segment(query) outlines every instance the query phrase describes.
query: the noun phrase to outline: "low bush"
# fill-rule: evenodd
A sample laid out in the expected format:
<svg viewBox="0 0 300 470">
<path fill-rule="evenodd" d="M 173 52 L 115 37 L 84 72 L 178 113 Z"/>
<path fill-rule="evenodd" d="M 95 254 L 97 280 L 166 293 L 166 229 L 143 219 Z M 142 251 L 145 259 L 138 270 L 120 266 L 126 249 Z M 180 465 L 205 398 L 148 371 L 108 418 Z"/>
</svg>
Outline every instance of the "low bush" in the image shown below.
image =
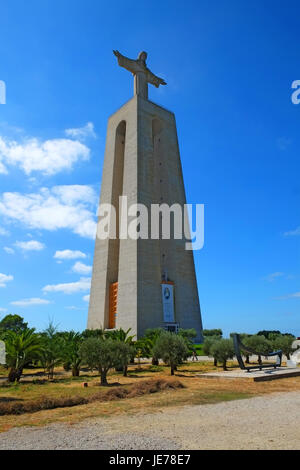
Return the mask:
<svg viewBox="0 0 300 470">
<path fill-rule="evenodd" d="M 184 388 L 184 385 L 178 380 L 154 379 L 151 380 L 143 381 L 134 385 L 129 388 L 121 387 L 112 388 L 105 393 L 101 392 L 89 397 L 78 396 L 68 397 L 60 397 L 56 398 L 42 397 L 37 400 L 19 401 L 6 401 L 0 402 L 0 415 L 17 415 L 26 413 L 30 413 L 57 408 L 70 407 L 87 404 L 97 401 L 107 401 L 118 400 L 128 398 L 133 398 L 147 394 L 154 393 L 166 390 Z"/>
<path fill-rule="evenodd" d="M 95 400 L 107 401 L 116 400 L 126 398 L 132 398 L 148 394 L 156 393 L 161 391 L 175 389 L 184 388 L 184 385 L 178 380 L 153 379 L 151 380 L 146 380 L 136 384 L 129 388 L 122 387 L 114 388 L 110 390 L 104 394 L 98 394 L 92 397 L 91 397 L 90 401 L 97 401 Z"/>
<path fill-rule="evenodd" d="M 20 402 L 8 402 L 0 403 L 0 416 L 2 415 L 30 413 L 44 410 L 57 408 L 77 406 L 78 405 L 86 404 L 90 401 L 87 398 L 78 396 L 72 397 L 63 397 L 55 398 L 43 397 L 37 400 L 31 400 Z"/>
</svg>

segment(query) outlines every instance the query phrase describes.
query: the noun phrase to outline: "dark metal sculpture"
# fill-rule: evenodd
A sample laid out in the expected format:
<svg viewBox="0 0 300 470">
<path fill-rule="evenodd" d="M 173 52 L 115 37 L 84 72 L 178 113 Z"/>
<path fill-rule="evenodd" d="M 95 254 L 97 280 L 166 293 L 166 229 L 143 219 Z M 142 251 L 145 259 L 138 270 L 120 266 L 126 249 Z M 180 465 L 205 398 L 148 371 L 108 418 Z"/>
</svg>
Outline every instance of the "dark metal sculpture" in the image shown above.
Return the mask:
<svg viewBox="0 0 300 470">
<path fill-rule="evenodd" d="M 259 364 L 250 366 L 246 366 L 243 360 L 242 353 L 247 353 L 253 355 L 261 356 L 262 354 L 255 351 L 244 345 L 241 341 L 239 334 L 233 334 L 233 340 L 236 358 L 237 358 L 239 365 L 242 370 L 247 370 L 247 373 L 254 369 L 272 368 L 272 367 L 276 368 L 281 366 L 282 358 L 282 351 L 280 350 L 269 353 L 267 355 L 263 354 L 263 355 L 268 357 L 271 356 L 277 356 L 276 363 L 271 363 Z"/>
</svg>

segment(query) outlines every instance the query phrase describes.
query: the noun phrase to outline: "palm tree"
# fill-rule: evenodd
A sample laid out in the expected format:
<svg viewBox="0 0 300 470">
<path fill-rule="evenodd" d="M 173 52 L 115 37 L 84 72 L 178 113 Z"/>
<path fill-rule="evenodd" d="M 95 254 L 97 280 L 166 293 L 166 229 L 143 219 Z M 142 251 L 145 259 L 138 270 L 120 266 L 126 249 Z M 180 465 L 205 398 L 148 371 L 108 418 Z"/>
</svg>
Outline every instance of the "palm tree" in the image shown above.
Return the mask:
<svg viewBox="0 0 300 470">
<path fill-rule="evenodd" d="M 159 365 L 159 358 L 155 355 L 154 351 L 155 349 L 155 345 L 160 336 L 164 331 L 162 328 L 151 328 L 146 330 L 144 339 L 145 338 L 146 339 L 148 347 L 150 348 L 152 356 L 152 365 Z"/>
<path fill-rule="evenodd" d="M 103 339 L 105 335 L 105 330 L 102 328 L 98 328 L 100 329 L 96 329 L 90 330 L 92 329 L 87 329 L 82 332 L 82 336 L 84 340 L 90 338 L 90 337 L 94 337 L 98 338 Z"/>
<path fill-rule="evenodd" d="M 68 364 L 72 371 L 72 377 L 78 377 L 80 373 L 80 367 L 82 360 L 79 353 L 81 343 L 83 339 L 81 334 L 73 331 L 65 333 L 63 337 L 63 350 L 62 357 L 65 363 Z"/>
<path fill-rule="evenodd" d="M 130 328 L 126 331 L 121 328 L 119 329 L 117 329 L 105 332 L 105 336 L 114 340 L 120 341 L 129 345 L 132 345 L 135 335 L 133 335 L 129 336 L 129 332 L 131 331 L 131 328 Z"/>
<path fill-rule="evenodd" d="M 10 369 L 8 377 L 8 382 L 19 382 L 25 365 L 40 356 L 42 345 L 40 336 L 34 332 L 34 329 L 28 329 L 24 331 L 17 333 L 13 331 L 8 331 L 5 336 L 6 356 L 6 363 Z"/>
<path fill-rule="evenodd" d="M 59 365 L 62 361 L 63 349 L 63 341 L 61 335 L 57 332 L 57 328 L 51 321 L 45 331 L 41 334 L 42 340 L 43 345 L 41 355 L 41 362 L 45 370 L 48 374 L 48 379 L 53 379 L 54 373 L 54 368 Z"/>
</svg>

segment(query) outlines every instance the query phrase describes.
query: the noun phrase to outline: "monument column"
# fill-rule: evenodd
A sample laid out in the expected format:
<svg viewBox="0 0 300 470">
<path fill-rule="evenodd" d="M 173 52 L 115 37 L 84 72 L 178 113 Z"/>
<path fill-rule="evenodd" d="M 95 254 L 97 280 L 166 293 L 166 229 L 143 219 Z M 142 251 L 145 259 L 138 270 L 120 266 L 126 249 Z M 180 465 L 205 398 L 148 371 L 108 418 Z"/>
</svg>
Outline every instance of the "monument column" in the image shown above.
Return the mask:
<svg viewBox="0 0 300 470">
<path fill-rule="evenodd" d="M 148 98 L 148 85 L 146 77 L 146 73 L 139 72 L 134 75 L 134 95 L 137 95 L 147 100 Z"/>
<path fill-rule="evenodd" d="M 202 341 L 202 324 L 194 263 L 193 252 L 185 249 L 186 238 L 176 239 L 171 235 L 171 239 L 140 239 L 122 238 L 117 214 L 117 238 L 110 240 L 96 239 L 89 309 L 88 328 L 130 328 L 138 338 L 144 335 L 147 328 L 163 328 L 175 331 L 179 328 L 195 328 L 197 332 L 197 340 Z M 165 83 L 163 79 L 157 78 L 145 65 L 145 53 L 141 53 L 136 61 L 121 55 L 118 51 L 114 51 L 120 65 L 133 73 L 135 78 L 135 96 L 109 118 L 102 181 L 100 203 L 112 203 L 119 211 L 118 198 L 126 195 L 128 206 L 139 203 L 145 205 L 150 213 L 152 204 L 178 204 L 183 208 L 186 201 L 177 136 L 175 117 L 173 113 L 147 99 L 148 82 L 158 86 Z"/>
</svg>

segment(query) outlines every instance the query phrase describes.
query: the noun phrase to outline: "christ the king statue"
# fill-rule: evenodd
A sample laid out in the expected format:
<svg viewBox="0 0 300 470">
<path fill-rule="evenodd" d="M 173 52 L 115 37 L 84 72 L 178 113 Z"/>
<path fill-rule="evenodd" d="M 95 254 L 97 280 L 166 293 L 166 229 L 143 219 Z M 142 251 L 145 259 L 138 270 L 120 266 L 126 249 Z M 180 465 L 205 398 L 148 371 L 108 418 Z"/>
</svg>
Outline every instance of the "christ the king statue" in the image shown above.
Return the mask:
<svg viewBox="0 0 300 470">
<path fill-rule="evenodd" d="M 144 98 L 144 99 L 148 99 L 148 83 L 154 84 L 153 85 L 158 88 L 160 84 L 161 85 L 166 85 L 166 82 L 162 78 L 158 77 L 152 73 L 146 65 L 147 53 L 144 51 L 140 52 L 137 59 L 130 59 L 123 55 L 117 50 L 113 50 L 114 55 L 117 57 L 119 65 L 129 71 L 134 75 L 134 93 Z"/>
</svg>

